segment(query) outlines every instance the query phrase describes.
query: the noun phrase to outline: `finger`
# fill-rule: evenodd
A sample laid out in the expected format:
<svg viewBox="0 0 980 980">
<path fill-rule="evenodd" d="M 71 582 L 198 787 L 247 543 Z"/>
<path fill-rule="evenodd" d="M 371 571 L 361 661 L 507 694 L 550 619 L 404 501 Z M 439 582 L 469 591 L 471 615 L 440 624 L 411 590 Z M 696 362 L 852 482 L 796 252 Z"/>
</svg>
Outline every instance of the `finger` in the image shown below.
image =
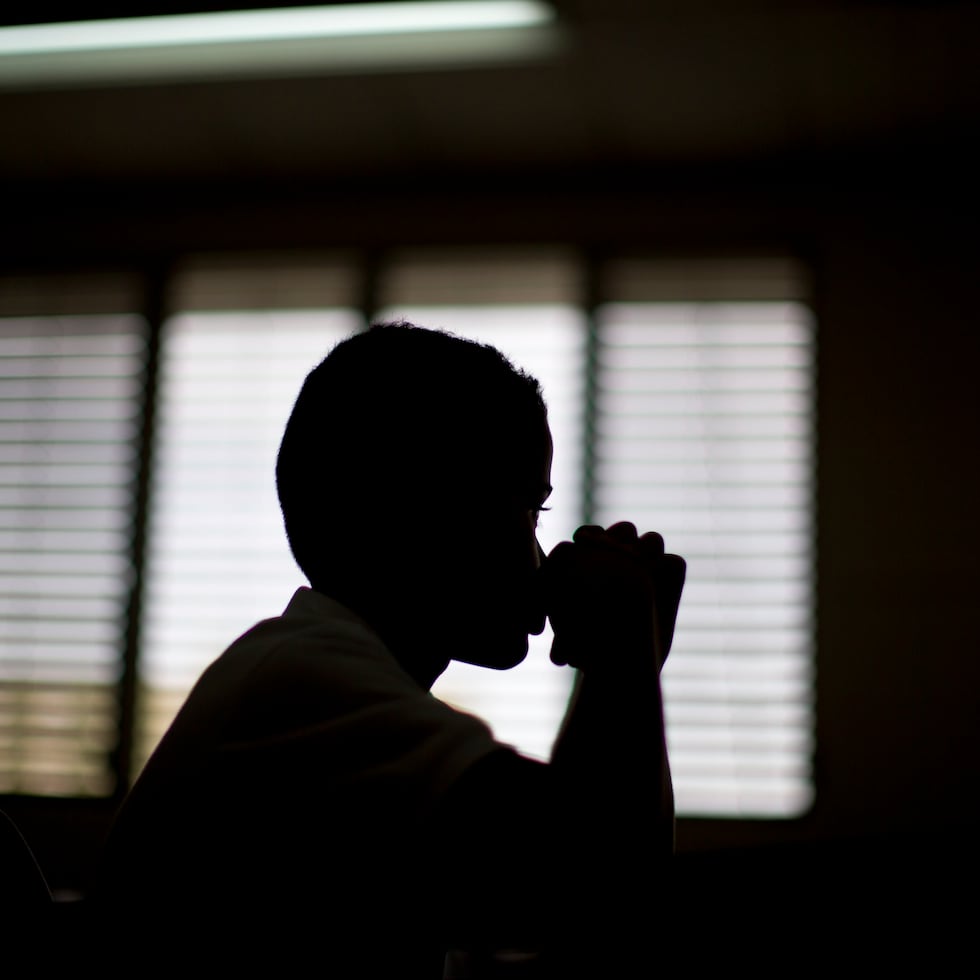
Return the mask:
<svg viewBox="0 0 980 980">
<path fill-rule="evenodd" d="M 620 543 L 633 545 L 637 542 L 638 534 L 636 526 L 631 522 L 625 521 L 614 523 L 609 527 L 606 533 L 608 537 Z"/>
<path fill-rule="evenodd" d="M 610 548 L 622 552 L 635 553 L 637 539 L 635 526 L 628 522 L 621 522 L 611 526 L 608 530 L 596 525 L 584 525 L 578 528 L 573 536 L 574 544 L 590 548 Z"/>
<path fill-rule="evenodd" d="M 573 533 L 573 542 L 580 543 L 592 541 L 597 541 L 605 538 L 606 534 L 605 530 L 601 526 L 595 525 L 582 525 Z"/>
<path fill-rule="evenodd" d="M 686 562 L 680 555 L 666 554 L 657 564 L 654 578 L 657 597 L 658 627 L 662 659 L 666 660 L 671 648 L 682 593 L 686 578 Z"/>
<path fill-rule="evenodd" d="M 664 556 L 665 546 L 663 536 L 656 532 L 647 532 L 638 538 L 637 545 L 642 556 L 648 561 L 652 563 L 658 561 Z"/>
<path fill-rule="evenodd" d="M 543 564 L 546 569 L 549 563 L 557 558 L 558 560 L 567 559 L 571 553 L 574 553 L 575 547 L 571 541 L 564 540 L 554 546 L 547 556 L 548 560 Z"/>
<path fill-rule="evenodd" d="M 664 583 L 670 586 L 672 595 L 679 599 L 685 583 L 687 566 L 684 558 L 675 554 L 665 554 L 658 566 L 658 575 Z"/>
</svg>

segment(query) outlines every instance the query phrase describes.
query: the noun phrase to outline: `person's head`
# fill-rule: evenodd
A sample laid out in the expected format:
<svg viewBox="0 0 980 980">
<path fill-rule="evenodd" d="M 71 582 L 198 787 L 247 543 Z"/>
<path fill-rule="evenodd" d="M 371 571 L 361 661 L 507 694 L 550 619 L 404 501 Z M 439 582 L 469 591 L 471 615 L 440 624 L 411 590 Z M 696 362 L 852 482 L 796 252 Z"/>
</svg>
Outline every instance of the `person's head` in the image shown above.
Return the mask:
<svg viewBox="0 0 980 980">
<path fill-rule="evenodd" d="M 432 661 L 416 673 L 435 676 L 453 658 L 501 668 L 513 666 L 525 656 L 528 632 L 540 632 L 545 621 L 533 598 L 533 573 L 539 557 L 533 522 L 550 488 L 551 439 L 540 384 L 493 347 L 445 332 L 401 322 L 378 324 L 339 343 L 306 377 L 284 432 L 277 463 L 277 485 L 288 539 L 295 559 L 313 587 L 344 602 L 374 625 L 401 659 L 424 658 Z"/>
</svg>

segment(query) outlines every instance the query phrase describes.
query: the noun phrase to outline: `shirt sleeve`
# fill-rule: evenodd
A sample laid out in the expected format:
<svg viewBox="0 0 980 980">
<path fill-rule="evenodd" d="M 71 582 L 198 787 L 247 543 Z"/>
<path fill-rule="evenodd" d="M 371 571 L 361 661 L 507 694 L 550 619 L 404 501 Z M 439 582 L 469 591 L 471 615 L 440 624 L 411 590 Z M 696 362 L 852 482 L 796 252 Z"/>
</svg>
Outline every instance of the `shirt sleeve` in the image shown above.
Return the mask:
<svg viewBox="0 0 980 980">
<path fill-rule="evenodd" d="M 476 716 L 457 710 L 418 686 L 371 633 L 344 623 L 285 637 L 274 649 L 268 650 L 244 673 L 235 713 L 220 747 L 223 754 L 265 760 L 265 769 L 275 769 L 277 758 L 290 767 L 313 774 L 323 793 L 336 801 L 389 798 L 405 819 L 427 820 L 453 784 L 471 765 L 502 748 L 488 725 Z"/>
</svg>

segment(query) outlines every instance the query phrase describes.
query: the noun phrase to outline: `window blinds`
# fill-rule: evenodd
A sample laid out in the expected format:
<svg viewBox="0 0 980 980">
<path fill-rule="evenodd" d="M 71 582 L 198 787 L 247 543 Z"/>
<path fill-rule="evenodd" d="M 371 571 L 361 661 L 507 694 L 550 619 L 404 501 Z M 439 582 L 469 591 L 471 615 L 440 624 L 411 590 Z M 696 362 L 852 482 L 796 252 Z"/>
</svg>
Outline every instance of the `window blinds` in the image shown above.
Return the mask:
<svg viewBox="0 0 980 980">
<path fill-rule="evenodd" d="M 399 306 L 384 313 L 402 316 L 422 325 L 447 329 L 456 334 L 497 346 L 519 367 L 533 374 L 542 385 L 555 447 L 552 471 L 553 492 L 540 519 L 538 539 L 545 552 L 572 534 L 579 521 L 582 447 L 582 412 L 584 325 L 582 313 L 572 307 L 554 304 L 501 306 Z M 541 635 L 529 637 L 529 654 L 523 663 L 510 671 L 498 672 L 454 661 L 433 686 L 433 694 L 490 722 L 497 738 L 534 757 L 547 760 L 568 699 L 573 678 L 570 669 L 553 666 L 549 658 L 553 634 L 548 627 Z M 467 548 L 470 537 L 480 535 L 479 526 L 460 530 L 456 547 Z M 464 647 L 468 637 L 461 636 L 458 643 Z"/>
<path fill-rule="evenodd" d="M 275 489 L 275 460 L 285 424 L 304 377 L 337 340 L 359 328 L 360 318 L 348 310 L 281 310 L 277 312 L 194 312 L 177 315 L 165 324 L 160 369 L 156 443 L 141 650 L 141 694 L 137 768 L 146 760 L 201 671 L 237 637 L 259 620 L 282 612 L 296 588 L 306 583 L 288 548 Z"/>
<path fill-rule="evenodd" d="M 279 614 L 303 579 L 289 552 L 275 490 L 275 461 L 284 426 L 305 375 L 340 338 L 361 327 L 360 317 L 350 310 L 361 282 L 358 268 L 342 253 L 211 254 L 188 256 L 174 275 L 170 304 L 174 312 L 162 329 L 140 654 L 140 680 L 134 771 L 141 769 L 200 673 L 239 635 L 262 618 Z"/>
<path fill-rule="evenodd" d="M 766 265 L 672 267 L 654 264 L 628 268 L 617 285 L 632 301 L 606 303 L 598 312 L 598 338 L 595 499 L 600 524 L 625 516 L 663 533 L 669 548 L 688 559 L 688 576 L 671 655 L 663 675 L 668 737 L 679 814 L 786 817 L 803 813 L 812 801 L 813 664 L 814 326 L 808 307 L 790 299 L 800 287 L 786 267 Z M 677 302 L 684 295 L 701 301 Z"/>
<path fill-rule="evenodd" d="M 115 786 L 108 756 L 115 743 L 115 688 L 120 672 L 124 613 L 131 576 L 129 559 L 140 385 L 145 343 L 142 320 L 132 316 L 87 315 L 7 318 L 0 320 L 0 791 L 61 796 L 107 794 Z"/>
<path fill-rule="evenodd" d="M 532 373 L 542 385 L 555 446 L 552 474 L 553 492 L 540 521 L 539 540 L 546 552 L 573 532 L 578 522 L 582 489 L 585 316 L 578 303 L 577 265 L 569 254 L 559 249 L 496 250 L 477 248 L 448 251 L 436 249 L 401 250 L 390 256 L 379 281 L 380 319 L 406 319 L 424 326 L 441 329 L 496 346 L 518 366 Z M 433 687 L 435 695 L 488 721 L 497 738 L 536 758 L 547 759 L 574 680 L 570 671 L 550 663 L 551 630 L 548 626 L 540 636 L 530 636 L 527 660 L 511 671 L 497 672 L 453 661 Z M 469 536 L 481 533 L 476 528 L 459 530 L 459 547 L 466 547 Z"/>
<path fill-rule="evenodd" d="M 288 551 L 274 492 L 274 460 L 285 419 L 305 374 L 335 341 L 364 325 L 358 296 L 376 295 L 378 316 L 400 316 L 493 343 L 542 380 L 555 437 L 553 510 L 542 517 L 541 542 L 548 550 L 586 518 L 606 524 L 623 518 L 663 532 L 669 547 L 689 560 L 688 581 L 664 682 L 668 733 L 679 814 L 786 818 L 804 812 L 812 799 L 813 700 L 814 324 L 805 303 L 798 269 L 784 262 L 619 260 L 598 269 L 598 306 L 588 310 L 581 302 L 582 265 L 562 250 L 402 251 L 385 257 L 373 288 L 364 288 L 364 269 L 348 257 L 275 256 L 189 263 L 175 277 L 175 315 L 163 326 L 140 643 L 136 772 L 202 669 L 255 620 L 278 613 L 302 578 Z M 145 358 L 144 324 L 134 316 L 109 316 L 104 286 L 85 278 L 80 289 L 0 291 L 0 435 L 0 791 L 92 796 L 109 792 L 128 591 L 141 379 Z M 519 669 L 500 673 L 454 664 L 437 684 L 436 694 L 487 718 L 500 738 L 537 757 L 546 757 L 570 688 L 570 673 L 550 665 L 546 631 Z M 59 296 L 63 307 L 26 317 Z"/>
</svg>

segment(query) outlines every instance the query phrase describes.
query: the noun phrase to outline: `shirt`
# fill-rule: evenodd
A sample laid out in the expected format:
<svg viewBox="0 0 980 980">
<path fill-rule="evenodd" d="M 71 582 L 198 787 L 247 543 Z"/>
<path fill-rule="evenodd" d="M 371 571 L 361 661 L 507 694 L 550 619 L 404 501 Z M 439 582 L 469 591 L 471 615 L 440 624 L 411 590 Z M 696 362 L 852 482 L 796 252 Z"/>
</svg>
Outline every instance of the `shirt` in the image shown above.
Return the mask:
<svg viewBox="0 0 980 980">
<path fill-rule="evenodd" d="M 443 880 L 445 861 L 437 862 L 433 820 L 448 789 L 471 765 L 493 753 L 514 751 L 496 741 L 487 724 L 438 700 L 406 672 L 367 623 L 333 599 L 305 587 L 298 590 L 281 616 L 263 621 L 241 636 L 203 673 L 120 809 L 106 844 L 95 893 L 98 902 L 117 911 L 152 910 L 151 922 L 167 921 L 155 938 L 194 936 L 212 946 L 252 952 L 315 950 L 325 963 L 343 964 L 348 976 L 383 974 L 389 958 L 404 976 L 425 975 L 420 964 L 440 962 L 445 950 L 438 924 L 453 896 Z M 406 965 L 419 963 L 418 975 Z"/>
</svg>

